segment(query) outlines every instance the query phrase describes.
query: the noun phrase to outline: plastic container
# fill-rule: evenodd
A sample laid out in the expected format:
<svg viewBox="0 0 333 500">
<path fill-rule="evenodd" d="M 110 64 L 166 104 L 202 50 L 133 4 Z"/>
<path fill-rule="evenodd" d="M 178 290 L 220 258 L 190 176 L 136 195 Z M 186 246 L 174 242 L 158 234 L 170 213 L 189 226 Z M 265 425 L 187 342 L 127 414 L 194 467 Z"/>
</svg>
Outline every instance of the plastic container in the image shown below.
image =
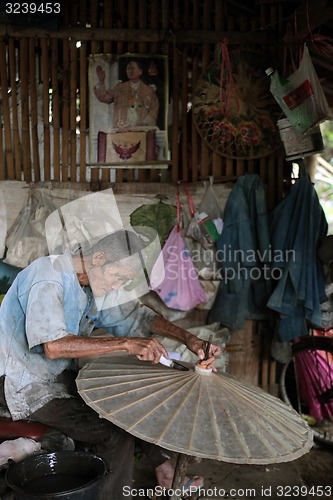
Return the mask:
<svg viewBox="0 0 333 500">
<path fill-rule="evenodd" d="M 285 148 L 286 158 L 288 161 L 299 158 L 303 158 L 309 156 L 320 153 L 324 150 L 324 145 L 320 128 L 319 126 L 314 127 L 312 130 L 305 135 L 301 135 L 295 131 L 288 118 L 278 120 L 277 124 L 279 129 L 280 136 Z"/>
<path fill-rule="evenodd" d="M 29 457 L 18 463 L 10 465 L 6 473 L 6 480 L 7 484 L 14 492 L 16 500 L 49 500 L 51 499 L 90 500 L 98 498 L 98 493 L 102 479 L 106 471 L 105 461 L 102 458 L 89 452 L 69 451 L 60 451 L 60 452 L 40 454 Z"/>
</svg>

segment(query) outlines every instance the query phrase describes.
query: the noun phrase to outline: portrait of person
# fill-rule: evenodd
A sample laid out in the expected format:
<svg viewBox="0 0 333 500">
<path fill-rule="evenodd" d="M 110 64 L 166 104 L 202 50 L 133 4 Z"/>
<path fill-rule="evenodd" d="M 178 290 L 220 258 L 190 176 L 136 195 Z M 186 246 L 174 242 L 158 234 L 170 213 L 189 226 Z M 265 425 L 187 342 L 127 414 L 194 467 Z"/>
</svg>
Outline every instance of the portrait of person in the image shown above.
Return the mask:
<svg viewBox="0 0 333 500">
<path fill-rule="evenodd" d="M 167 115 L 168 93 L 168 75 L 167 56 L 160 55 L 148 56 L 136 54 L 126 54 L 115 57 L 109 54 L 95 54 L 90 57 L 89 67 L 90 109 L 90 138 L 97 136 L 98 161 L 105 162 L 123 161 L 125 157 L 127 162 L 140 161 L 136 154 L 118 156 L 114 150 L 113 142 L 122 150 L 134 147 L 139 140 L 145 160 L 160 159 L 166 158 L 167 150 Z M 91 139 L 90 143 L 93 149 L 93 155 L 96 159 L 96 140 Z M 132 135 L 140 133 L 147 133 L 147 141 Z M 106 138 L 106 146 L 100 141 L 104 133 Z"/>
<path fill-rule="evenodd" d="M 98 81 L 94 87 L 94 93 L 99 101 L 108 104 L 113 103 L 113 128 L 119 128 L 145 126 L 156 126 L 159 107 L 159 102 L 154 85 L 148 85 L 142 80 L 143 66 L 139 59 L 131 58 L 126 65 L 126 72 L 127 80 L 118 82 L 114 88 L 110 89 L 106 88 L 105 81 L 105 72 L 101 66 L 97 65 L 96 70 Z"/>
</svg>

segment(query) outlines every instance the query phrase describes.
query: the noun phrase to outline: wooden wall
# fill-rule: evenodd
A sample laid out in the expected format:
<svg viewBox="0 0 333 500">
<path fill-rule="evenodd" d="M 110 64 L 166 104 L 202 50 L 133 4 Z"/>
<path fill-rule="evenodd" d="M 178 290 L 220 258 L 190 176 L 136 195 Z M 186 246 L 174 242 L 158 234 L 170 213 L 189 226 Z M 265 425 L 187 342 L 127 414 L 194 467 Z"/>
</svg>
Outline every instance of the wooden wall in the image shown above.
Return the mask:
<svg viewBox="0 0 333 500">
<path fill-rule="evenodd" d="M 275 60 L 279 57 L 278 42 L 283 35 L 283 22 L 287 1 L 276 4 L 262 0 L 253 3 L 255 10 L 253 15 L 239 9 L 235 13 L 230 7 L 230 3 L 219 0 L 184 1 L 174 0 L 73 0 L 62 2 L 60 24 L 56 30 L 0 24 L 0 66 L 1 98 L 0 161 L 0 180 L 45 181 L 91 183 L 94 189 L 105 188 L 110 181 L 110 169 L 87 169 L 86 153 L 89 127 L 88 104 L 88 58 L 90 54 L 102 53 L 123 54 L 127 52 L 146 54 L 163 54 L 168 56 L 170 104 L 172 108 L 172 123 L 168 129 L 172 164 L 166 174 L 157 169 L 143 169 L 134 177 L 128 168 L 116 171 L 116 181 L 154 182 L 167 181 L 175 183 L 180 179 L 195 182 L 214 176 L 216 181 L 232 180 L 246 172 L 259 173 L 267 185 L 271 206 L 281 198 L 285 180 L 289 174 L 282 149 L 269 156 L 254 160 L 239 160 L 227 158 L 213 152 L 200 137 L 187 110 L 187 103 L 191 102 L 194 86 L 201 73 L 215 59 L 217 44 L 227 36 L 230 51 L 238 46 L 263 51 Z M 44 138 L 42 156 L 37 142 L 41 127 Z M 42 117 L 38 111 L 38 94 L 42 94 Z M 49 108 L 52 95 L 52 121 L 49 123 Z M 92 178 L 87 179 L 88 170 Z"/>
</svg>

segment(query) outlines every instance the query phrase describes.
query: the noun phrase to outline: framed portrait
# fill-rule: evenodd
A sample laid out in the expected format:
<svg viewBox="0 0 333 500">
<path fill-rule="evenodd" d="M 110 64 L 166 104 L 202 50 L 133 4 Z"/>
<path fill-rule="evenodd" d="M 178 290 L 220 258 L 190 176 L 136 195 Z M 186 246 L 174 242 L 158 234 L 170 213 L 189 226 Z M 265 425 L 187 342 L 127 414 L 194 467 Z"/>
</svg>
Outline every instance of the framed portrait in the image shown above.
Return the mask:
<svg viewBox="0 0 333 500">
<path fill-rule="evenodd" d="M 168 101 L 168 65 L 167 56 L 158 55 L 149 56 L 136 54 L 125 54 L 117 57 L 109 54 L 92 54 L 89 59 L 89 113 L 90 161 L 113 163 L 130 163 L 166 160 L 168 155 L 167 121 Z"/>
</svg>

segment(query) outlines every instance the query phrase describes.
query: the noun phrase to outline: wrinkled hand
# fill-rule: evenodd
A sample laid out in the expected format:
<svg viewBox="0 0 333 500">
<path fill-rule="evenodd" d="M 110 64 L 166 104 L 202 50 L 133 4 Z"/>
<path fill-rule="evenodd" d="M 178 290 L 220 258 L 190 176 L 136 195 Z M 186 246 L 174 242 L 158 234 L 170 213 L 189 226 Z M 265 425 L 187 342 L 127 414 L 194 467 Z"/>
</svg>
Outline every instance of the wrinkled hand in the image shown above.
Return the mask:
<svg viewBox="0 0 333 500">
<path fill-rule="evenodd" d="M 187 341 L 186 345 L 188 349 L 198 356 L 200 360 L 204 360 L 205 354 L 205 350 L 208 342 L 202 340 L 195 336 L 191 336 Z M 221 350 L 219 346 L 211 344 L 208 359 L 203 362 L 208 369 L 212 369 L 214 373 L 217 371 L 215 365 L 215 357 L 221 356 Z"/>
<path fill-rule="evenodd" d="M 164 347 L 154 338 L 128 338 L 128 344 L 127 349 L 129 354 L 135 355 L 138 359 L 146 361 L 152 361 L 153 364 L 157 364 L 161 356 L 163 355 L 168 359 L 168 354 Z"/>
</svg>

